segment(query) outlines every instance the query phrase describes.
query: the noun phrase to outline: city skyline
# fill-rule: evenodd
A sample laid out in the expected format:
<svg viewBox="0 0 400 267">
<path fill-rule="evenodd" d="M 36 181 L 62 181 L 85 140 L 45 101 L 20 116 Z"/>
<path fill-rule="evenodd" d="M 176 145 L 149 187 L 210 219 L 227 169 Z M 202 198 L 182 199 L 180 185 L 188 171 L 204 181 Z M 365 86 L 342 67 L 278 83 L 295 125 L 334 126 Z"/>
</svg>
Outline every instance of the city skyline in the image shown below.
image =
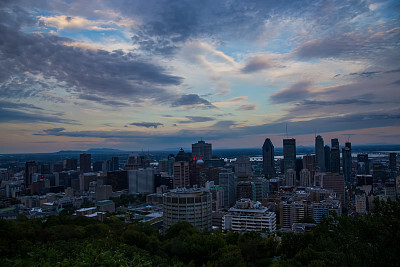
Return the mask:
<svg viewBox="0 0 400 267">
<path fill-rule="evenodd" d="M 180 146 L 188 147 L 197 140 L 204 140 L 215 148 L 243 148 L 260 147 L 267 137 L 277 147 L 282 147 L 282 139 L 295 137 L 297 146 L 314 146 L 316 135 L 321 135 L 327 145 L 332 138 L 338 138 L 340 144 L 350 141 L 353 145 L 374 144 L 400 144 L 400 79 L 400 55 L 399 50 L 400 24 L 398 18 L 400 7 L 398 1 L 295 1 L 283 2 L 261 1 L 163 1 L 152 2 L 134 1 L 54 1 L 5 1 L 0 4 L 0 119 L 1 126 L 0 153 L 20 153 L 53 152 L 63 150 L 85 150 L 105 147 L 131 151 L 167 149 Z"/>
</svg>

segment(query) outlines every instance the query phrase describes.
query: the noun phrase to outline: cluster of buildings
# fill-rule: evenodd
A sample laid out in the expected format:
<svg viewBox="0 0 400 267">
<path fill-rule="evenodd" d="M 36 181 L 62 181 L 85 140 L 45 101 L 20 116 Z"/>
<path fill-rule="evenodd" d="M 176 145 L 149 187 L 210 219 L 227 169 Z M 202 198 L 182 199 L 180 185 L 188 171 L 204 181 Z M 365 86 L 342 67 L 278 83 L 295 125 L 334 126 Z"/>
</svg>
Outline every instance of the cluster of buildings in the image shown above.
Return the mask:
<svg viewBox="0 0 400 267">
<path fill-rule="evenodd" d="M 73 208 L 76 216 L 85 216 L 101 220 L 118 210 L 125 210 L 109 199 L 125 195 L 146 196 L 146 204 L 140 210 L 128 209 L 136 214 L 162 225 L 164 231 L 177 222 L 186 220 L 202 230 L 210 230 L 214 228 L 237 231 L 253 231 L 275 233 L 279 227 L 283 231 L 306 231 L 334 213 L 363 214 L 371 211 L 374 197 L 387 198 L 396 198 L 400 192 L 400 178 L 398 174 L 396 153 L 390 153 L 389 157 L 377 158 L 370 158 L 368 154 L 352 154 L 351 142 L 346 142 L 341 152 L 338 139 L 331 139 L 331 146 L 325 145 L 322 136 L 315 136 L 315 154 L 296 155 L 296 139 L 283 139 L 283 156 L 276 156 L 274 146 L 271 140 L 267 138 L 262 147 L 262 157 L 252 157 L 242 156 L 232 159 L 215 157 L 212 153 L 212 145 L 202 140 L 194 144 L 190 153 L 181 149 L 176 153 L 155 162 L 145 155 L 132 154 L 122 163 L 117 155 L 108 160 L 92 162 L 92 154 L 81 154 L 78 159 L 72 158 L 66 159 L 62 162 L 46 163 L 26 161 L 22 172 L 13 172 L 8 169 L 0 169 L 0 193 L 3 207 L 0 211 L 0 218 L 14 218 L 21 213 L 33 217 L 53 215 L 66 208 Z"/>
</svg>

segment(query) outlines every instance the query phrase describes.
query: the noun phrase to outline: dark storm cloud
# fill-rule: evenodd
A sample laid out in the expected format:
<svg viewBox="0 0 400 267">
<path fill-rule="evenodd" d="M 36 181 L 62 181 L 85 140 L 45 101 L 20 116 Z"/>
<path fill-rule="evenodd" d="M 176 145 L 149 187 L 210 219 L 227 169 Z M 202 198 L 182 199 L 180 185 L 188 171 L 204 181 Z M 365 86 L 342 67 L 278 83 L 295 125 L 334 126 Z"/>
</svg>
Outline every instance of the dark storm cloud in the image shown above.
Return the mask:
<svg viewBox="0 0 400 267">
<path fill-rule="evenodd" d="M 164 125 L 163 123 L 151 122 L 140 122 L 136 123 L 130 123 L 130 125 L 139 126 L 137 127 L 141 127 L 152 128 L 150 127 L 157 128 L 158 126 L 162 126 Z"/>
<path fill-rule="evenodd" d="M 217 108 L 213 105 L 207 100 L 203 98 L 196 94 L 186 94 L 188 95 L 183 95 L 178 98 L 177 100 L 173 101 L 171 105 L 174 107 L 181 106 L 191 106 L 195 105 L 196 106 L 200 105 L 202 107 L 206 109 L 208 109 Z"/>
<path fill-rule="evenodd" d="M 247 74 L 258 72 L 262 70 L 263 70 L 267 69 L 271 67 L 271 64 L 267 59 L 263 58 L 254 58 L 250 60 L 241 71 L 242 73 Z"/>
<path fill-rule="evenodd" d="M 211 117 L 197 116 L 186 116 L 186 117 L 188 120 L 179 121 L 178 123 L 182 124 L 189 123 L 194 123 L 203 122 L 214 121 L 215 119 Z"/>
<path fill-rule="evenodd" d="M 73 124 L 77 124 L 77 122 L 73 120 L 65 119 L 60 117 L 52 116 L 44 114 L 37 114 L 30 112 L 29 113 L 16 110 L 11 110 L 0 108 L 0 123 L 10 123 L 8 122 L 17 123 L 34 123 L 38 122 L 49 123 L 58 123 Z"/>
<path fill-rule="evenodd" d="M 288 88 L 275 93 L 270 96 L 271 101 L 276 104 L 293 102 L 294 101 L 299 101 L 303 99 L 305 99 L 311 94 L 309 90 L 307 89 L 312 85 L 310 84 L 312 83 L 303 81 L 304 82 L 299 82 L 293 85 Z"/>
</svg>

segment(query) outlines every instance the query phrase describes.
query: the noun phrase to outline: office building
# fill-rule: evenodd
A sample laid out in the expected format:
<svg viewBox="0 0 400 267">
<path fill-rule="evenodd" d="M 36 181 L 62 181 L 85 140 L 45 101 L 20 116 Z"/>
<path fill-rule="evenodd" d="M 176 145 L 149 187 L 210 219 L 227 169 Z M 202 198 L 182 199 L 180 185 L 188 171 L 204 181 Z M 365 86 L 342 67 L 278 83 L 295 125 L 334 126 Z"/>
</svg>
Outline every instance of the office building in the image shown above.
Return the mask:
<svg viewBox="0 0 400 267">
<path fill-rule="evenodd" d="M 198 141 L 198 143 L 192 144 L 192 156 L 196 158 L 197 159 L 208 160 L 212 158 L 212 145 L 207 143 L 204 142 L 206 141 L 200 140 L 202 141 Z"/>
<path fill-rule="evenodd" d="M 227 210 L 229 208 L 235 203 L 236 199 L 236 180 L 234 174 L 234 173 L 227 169 L 223 169 L 219 174 L 219 185 L 223 188 L 224 192 L 224 206 Z"/>
<path fill-rule="evenodd" d="M 262 148 L 263 154 L 263 174 L 267 177 L 273 177 L 275 174 L 274 152 L 274 147 L 270 139 L 268 138 L 267 138 L 264 143 Z"/>
<path fill-rule="evenodd" d="M 80 154 L 80 172 L 83 173 L 87 173 L 91 172 L 91 154 Z"/>
<path fill-rule="evenodd" d="M 103 161 L 95 161 L 93 164 L 93 172 L 98 172 L 103 171 Z"/>
<path fill-rule="evenodd" d="M 236 199 L 241 199 L 243 198 L 250 199 L 253 201 L 255 201 L 256 194 L 255 189 L 255 185 L 253 182 L 249 181 L 239 181 L 237 184 L 236 188 L 236 192 L 237 194 Z"/>
<path fill-rule="evenodd" d="M 117 171 L 113 172 L 107 172 L 106 183 L 104 184 L 110 185 L 112 186 L 112 190 L 114 191 L 118 191 L 125 190 L 129 188 L 129 182 L 128 175 L 127 171 Z"/>
<path fill-rule="evenodd" d="M 340 173 L 340 157 L 339 142 L 337 138 L 333 138 L 335 139 L 331 139 L 331 172 L 334 173 Z"/>
<path fill-rule="evenodd" d="M 222 229 L 225 231 L 229 230 L 243 232 L 251 231 L 262 232 L 266 231 L 270 233 L 276 233 L 276 215 L 274 212 L 270 212 L 266 207 L 261 206 L 259 202 L 255 203 L 249 199 L 241 199 L 223 216 L 222 221 Z"/>
<path fill-rule="evenodd" d="M 109 171 L 119 171 L 119 157 L 117 156 L 113 156 L 111 162 L 111 170 Z"/>
<path fill-rule="evenodd" d="M 164 194 L 163 197 L 163 220 L 164 232 L 174 224 L 181 221 L 186 221 L 190 223 L 201 231 L 210 231 L 212 227 L 212 197 L 210 192 L 196 188 L 192 188 L 188 189 L 184 188 L 180 188 Z"/>
<path fill-rule="evenodd" d="M 324 148 L 325 167 L 325 171 L 327 172 L 331 172 L 331 150 L 329 146 L 327 145 L 325 145 Z"/>
<path fill-rule="evenodd" d="M 147 194 L 154 193 L 155 191 L 155 170 L 152 168 L 145 168 L 147 169 L 130 170 L 126 172 L 128 172 L 129 190 L 129 194 Z"/>
<path fill-rule="evenodd" d="M 397 171 L 397 153 L 393 152 L 391 153 L 389 153 L 389 170 L 391 173 L 395 173 L 396 175 Z"/>
<path fill-rule="evenodd" d="M 291 169 L 289 169 L 285 171 L 285 186 L 292 186 L 290 187 L 296 186 L 296 174 L 295 170 Z"/>
<path fill-rule="evenodd" d="M 358 154 L 357 157 L 357 174 L 359 175 L 363 174 L 365 175 L 369 175 L 370 173 L 369 161 L 368 154 Z"/>
<path fill-rule="evenodd" d="M 235 175 L 240 179 L 246 179 L 250 178 L 253 174 L 252 166 L 251 165 L 250 158 L 247 156 L 241 156 L 237 158 L 237 160 L 232 164 L 234 165 Z"/>
<path fill-rule="evenodd" d="M 31 185 L 32 181 L 32 175 L 37 172 L 37 166 L 35 161 L 29 161 L 25 163 L 25 167 L 24 182 L 25 188 L 27 188 Z"/>
<path fill-rule="evenodd" d="M 325 189 L 330 190 L 334 193 L 335 193 L 337 198 L 341 200 L 341 203 L 344 203 L 345 195 L 345 181 L 344 176 L 337 174 L 324 174 L 322 178 L 321 187 Z"/>
<path fill-rule="evenodd" d="M 315 139 L 315 146 L 316 164 L 317 170 L 320 172 L 325 172 L 325 158 L 324 143 L 323 139 L 319 134 Z"/>
<path fill-rule="evenodd" d="M 352 169 L 352 162 L 351 147 L 351 143 L 346 141 L 345 146 L 342 150 L 342 161 L 343 171 L 343 175 L 345 178 L 346 185 L 347 184 L 352 184 L 354 179 L 353 180 Z"/>
<path fill-rule="evenodd" d="M 269 191 L 269 181 L 266 179 L 262 177 L 258 177 L 252 180 L 255 186 L 255 200 L 261 202 L 262 202 L 263 199 L 268 197 Z"/>
<path fill-rule="evenodd" d="M 68 159 L 64 160 L 64 166 L 65 164 L 64 169 L 67 170 L 77 170 L 77 159 L 73 158 Z"/>
<path fill-rule="evenodd" d="M 284 155 L 283 164 L 283 170 L 284 172 L 289 169 L 295 169 L 296 167 L 296 140 L 294 139 L 283 139 L 283 157 Z"/>
</svg>

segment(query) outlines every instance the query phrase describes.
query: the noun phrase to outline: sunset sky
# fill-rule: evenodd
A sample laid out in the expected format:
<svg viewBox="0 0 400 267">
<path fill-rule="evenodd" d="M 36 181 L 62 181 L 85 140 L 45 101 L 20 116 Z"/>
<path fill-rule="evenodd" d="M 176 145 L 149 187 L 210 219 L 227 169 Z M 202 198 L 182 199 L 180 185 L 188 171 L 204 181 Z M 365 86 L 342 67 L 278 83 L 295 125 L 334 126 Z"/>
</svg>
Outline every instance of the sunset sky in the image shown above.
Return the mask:
<svg viewBox="0 0 400 267">
<path fill-rule="evenodd" d="M 266 137 L 270 138 L 276 147 L 282 146 L 282 139 L 287 135 L 296 139 L 298 145 L 313 145 L 315 132 L 323 136 L 326 144 L 336 137 L 342 144 L 349 139 L 354 144 L 400 144 L 400 1 L 267 1 L 182 1 L 65 1 L 59 0 L 37 1 L 2 1 L 0 6 L 0 153 L 51 152 L 62 150 L 86 150 L 92 148 L 113 148 L 134 151 L 186 147 L 202 138 L 217 148 L 261 147 Z"/>
</svg>

